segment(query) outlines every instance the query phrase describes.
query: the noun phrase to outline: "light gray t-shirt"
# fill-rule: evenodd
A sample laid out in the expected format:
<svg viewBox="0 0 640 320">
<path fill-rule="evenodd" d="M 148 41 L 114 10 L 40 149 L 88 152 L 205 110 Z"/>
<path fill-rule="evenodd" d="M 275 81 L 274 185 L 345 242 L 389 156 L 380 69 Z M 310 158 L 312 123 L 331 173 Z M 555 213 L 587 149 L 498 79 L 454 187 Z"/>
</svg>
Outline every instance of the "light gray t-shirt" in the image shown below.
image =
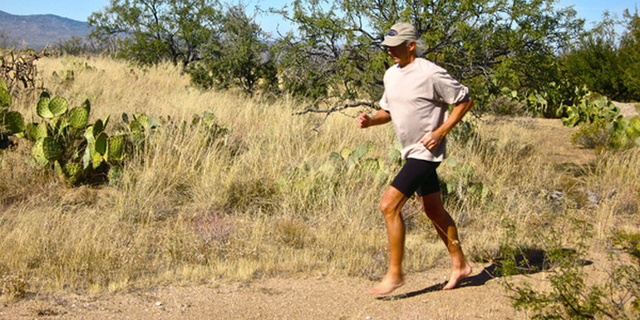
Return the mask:
<svg viewBox="0 0 640 320">
<path fill-rule="evenodd" d="M 445 138 L 436 150 L 428 150 L 420 141 L 425 134 L 435 130 L 445 121 L 449 114 L 448 105 L 461 103 L 468 98 L 469 89 L 451 77 L 446 70 L 423 58 L 417 58 L 412 62 L 402 68 L 397 64 L 389 68 L 384 75 L 384 93 L 380 102 L 381 107 L 390 113 L 395 130 L 402 147 L 402 157 L 438 162 L 443 161 L 446 155 L 446 143 Z"/>
</svg>

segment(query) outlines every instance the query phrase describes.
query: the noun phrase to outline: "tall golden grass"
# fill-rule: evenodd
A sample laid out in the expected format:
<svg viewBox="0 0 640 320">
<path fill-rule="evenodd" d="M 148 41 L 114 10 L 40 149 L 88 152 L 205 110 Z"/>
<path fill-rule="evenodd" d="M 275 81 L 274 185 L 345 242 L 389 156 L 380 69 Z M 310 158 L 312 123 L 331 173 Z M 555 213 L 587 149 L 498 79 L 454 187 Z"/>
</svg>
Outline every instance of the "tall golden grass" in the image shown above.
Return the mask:
<svg viewBox="0 0 640 320">
<path fill-rule="evenodd" d="M 388 156 L 395 138 L 391 125 L 360 131 L 349 116 L 334 114 L 316 131 L 308 132 L 321 118 L 291 115 L 309 106 L 292 98 L 274 100 L 246 97 L 233 92 L 199 91 L 189 86 L 188 77 L 169 64 L 142 70 L 119 61 L 102 58 L 44 58 L 38 64 L 46 87 L 55 95 L 67 98 L 72 107 L 89 98 L 93 117 L 111 116 L 112 129 L 122 113 L 142 112 L 152 116 L 190 121 L 192 116 L 210 110 L 231 130 L 224 143 L 210 144 L 205 131 L 193 130 L 184 134 L 170 127 L 161 128 L 146 150 L 128 161 L 122 179 L 114 186 L 69 188 L 29 161 L 29 145 L 22 140 L 15 148 L 0 153 L 0 279 L 23 279 L 32 293 L 58 290 L 113 291 L 169 284 L 209 283 L 302 273 L 307 274 L 347 275 L 374 279 L 384 274 L 387 259 L 384 223 L 377 204 L 389 181 L 385 178 L 399 169 Z M 439 171 L 443 181 L 482 182 L 491 192 L 486 196 L 465 192 L 445 197 L 446 206 L 458 223 L 465 251 L 476 263 L 495 257 L 506 242 L 535 248 L 538 239 L 532 234 L 563 230 L 564 240 L 569 247 L 583 230 L 574 227 L 566 217 L 582 218 L 595 226 L 598 239 L 604 239 L 615 231 L 638 232 L 638 206 L 640 185 L 639 150 L 603 154 L 589 164 L 570 169 L 548 161 L 543 138 L 531 140 L 532 135 L 546 136 L 532 125 L 533 120 L 494 122 L 467 118 L 475 123 L 477 136 L 467 141 L 450 142 L 450 157 L 473 168 L 472 176 L 462 175 L 456 167 L 445 163 Z M 449 262 L 444 248 L 416 200 L 410 200 L 404 212 L 408 232 L 406 266 L 408 272 L 423 271 Z M 372 172 L 358 166 L 336 166 L 330 165 L 329 154 L 367 142 L 372 142 L 376 149 L 368 156 L 383 159 L 385 172 Z M 37 92 L 17 95 L 12 106 L 30 119 L 34 117 Z M 557 201 L 549 198 L 550 191 L 561 191 L 567 196 Z M 599 203 L 589 203 L 587 191 L 601 195 Z M 59 76 L 73 69 L 73 80 Z"/>
</svg>

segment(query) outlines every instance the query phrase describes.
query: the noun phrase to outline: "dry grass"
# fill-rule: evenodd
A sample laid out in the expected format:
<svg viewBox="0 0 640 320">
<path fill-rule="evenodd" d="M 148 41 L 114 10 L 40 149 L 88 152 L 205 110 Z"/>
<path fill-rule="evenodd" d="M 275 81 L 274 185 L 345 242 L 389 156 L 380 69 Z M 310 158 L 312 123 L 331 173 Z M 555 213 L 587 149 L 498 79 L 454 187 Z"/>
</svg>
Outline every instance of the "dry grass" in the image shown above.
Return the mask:
<svg viewBox="0 0 640 320">
<path fill-rule="evenodd" d="M 296 272 L 349 275 L 370 278 L 381 276 L 386 264 L 386 238 L 378 201 L 388 182 L 385 177 L 398 169 L 387 156 L 395 138 L 391 126 L 358 130 L 350 117 L 334 115 L 316 132 L 303 134 L 318 121 L 312 116 L 292 116 L 293 112 L 306 107 L 290 99 L 271 101 L 242 97 L 231 92 L 202 92 L 188 87 L 188 79 L 169 64 L 143 71 L 113 60 L 64 58 L 40 60 L 46 86 L 56 95 L 67 97 L 72 106 L 90 98 L 94 117 L 112 116 L 112 123 L 119 122 L 121 112 L 138 112 L 188 121 L 194 115 L 210 109 L 232 131 L 223 142 L 211 143 L 204 132 L 193 130 L 184 135 L 168 126 L 160 129 L 146 151 L 128 162 L 123 179 L 115 187 L 87 188 L 68 188 L 49 177 L 28 160 L 29 146 L 23 141 L 18 147 L 0 154 L 0 272 L 2 279 L 23 279 L 32 291 L 63 290 L 112 291 L 163 284 L 187 284 L 225 280 L 242 280 Z M 459 224 L 466 251 L 474 260 L 494 257 L 505 242 L 536 247 L 535 233 L 566 229 L 565 240 L 569 246 L 577 231 L 563 216 L 579 217 L 595 224 L 599 239 L 616 230 L 638 232 L 638 211 L 639 150 L 601 155 L 595 164 L 567 172 L 548 160 L 539 140 L 530 139 L 536 127 L 524 119 L 495 126 L 490 122 L 478 121 L 478 136 L 468 142 L 450 143 L 451 157 L 474 168 L 471 176 L 461 174 L 455 167 L 444 164 L 440 171 L 444 181 L 481 182 L 492 192 L 485 198 L 471 193 L 446 196 L 447 207 Z M 448 263 L 445 250 L 416 201 L 410 201 L 404 213 L 408 229 L 406 266 L 408 273 Z M 362 168 L 330 165 L 329 154 L 345 147 L 351 148 L 370 140 L 376 147 L 370 156 L 382 159 L 386 169 L 376 173 Z M 33 117 L 36 93 L 26 93 L 15 99 L 14 108 Z M 590 189 L 604 199 L 593 208 L 585 200 Z M 74 70 L 72 81 L 51 76 L 53 72 L 61 74 L 66 70 Z M 552 191 L 563 191 L 567 196 L 559 202 L 548 197 Z"/>
</svg>

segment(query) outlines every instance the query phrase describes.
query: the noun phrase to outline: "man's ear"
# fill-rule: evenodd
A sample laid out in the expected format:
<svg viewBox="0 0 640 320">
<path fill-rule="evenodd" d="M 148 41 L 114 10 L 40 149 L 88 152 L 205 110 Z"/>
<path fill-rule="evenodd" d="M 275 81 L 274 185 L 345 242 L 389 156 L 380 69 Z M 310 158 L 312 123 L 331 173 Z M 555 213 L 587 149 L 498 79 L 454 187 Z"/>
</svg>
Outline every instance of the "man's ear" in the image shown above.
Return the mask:
<svg viewBox="0 0 640 320">
<path fill-rule="evenodd" d="M 416 49 L 416 41 L 411 41 L 408 47 L 410 51 L 415 51 Z"/>
</svg>

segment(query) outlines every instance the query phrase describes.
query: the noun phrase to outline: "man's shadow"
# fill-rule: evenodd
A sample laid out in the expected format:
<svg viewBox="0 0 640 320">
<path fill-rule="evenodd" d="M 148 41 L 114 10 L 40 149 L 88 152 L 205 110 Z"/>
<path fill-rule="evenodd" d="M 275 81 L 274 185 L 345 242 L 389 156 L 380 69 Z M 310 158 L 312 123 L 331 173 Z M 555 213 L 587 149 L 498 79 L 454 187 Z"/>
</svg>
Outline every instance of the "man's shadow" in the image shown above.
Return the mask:
<svg viewBox="0 0 640 320">
<path fill-rule="evenodd" d="M 496 270 L 497 266 L 494 262 L 490 266 L 484 267 L 482 271 L 478 274 L 470 276 L 464 279 L 460 282 L 456 288 L 467 287 L 479 286 L 483 285 L 488 281 L 496 277 L 493 274 L 494 270 Z M 446 285 L 446 281 L 444 282 L 438 283 L 422 289 L 405 293 L 393 295 L 377 297 L 376 299 L 381 300 L 388 301 L 404 299 L 413 297 L 431 292 L 440 291 Z"/>
<path fill-rule="evenodd" d="M 538 249 L 523 249 L 520 254 L 515 256 L 512 261 L 516 267 L 516 272 L 511 274 L 534 274 L 543 271 L 548 270 L 550 266 L 549 260 L 546 252 Z M 490 280 L 504 276 L 504 271 L 506 266 L 503 262 L 507 260 L 498 258 L 489 265 L 483 268 L 480 273 L 467 277 L 459 282 L 456 288 L 473 287 L 481 286 L 485 284 Z M 389 301 L 409 298 L 435 291 L 440 291 L 446 285 L 446 281 L 444 282 L 432 285 L 423 289 L 400 294 L 377 297 L 378 300 Z M 587 260 L 583 260 L 579 262 L 584 266 L 592 264 L 592 262 Z"/>
</svg>

